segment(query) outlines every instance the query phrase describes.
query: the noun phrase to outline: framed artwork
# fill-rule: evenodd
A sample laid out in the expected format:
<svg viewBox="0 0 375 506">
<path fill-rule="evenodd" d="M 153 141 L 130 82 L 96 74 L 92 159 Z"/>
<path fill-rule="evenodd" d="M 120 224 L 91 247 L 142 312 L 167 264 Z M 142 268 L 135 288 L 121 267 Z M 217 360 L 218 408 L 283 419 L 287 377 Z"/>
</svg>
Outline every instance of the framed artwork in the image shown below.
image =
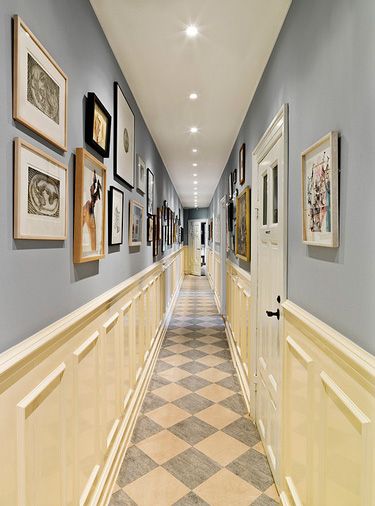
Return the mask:
<svg viewBox="0 0 375 506">
<path fill-rule="evenodd" d="M 90 92 L 88 94 L 86 106 L 85 135 L 85 142 L 89 145 L 103 157 L 106 158 L 109 156 L 110 147 L 111 117 L 109 113 L 94 93 Z"/>
<path fill-rule="evenodd" d="M 114 172 L 116 177 L 133 188 L 134 186 L 134 167 L 135 145 L 135 120 L 134 115 L 119 84 L 115 81 L 114 86 Z"/>
<path fill-rule="evenodd" d="M 159 249 L 158 230 L 158 219 L 157 215 L 155 215 L 152 217 L 153 223 L 153 234 L 154 232 L 153 239 L 153 256 L 156 257 L 159 253 Z"/>
<path fill-rule="evenodd" d="M 233 202 L 229 202 L 227 206 L 228 214 L 227 213 L 228 219 L 228 231 L 232 232 L 233 230 L 233 208 L 234 210 Z"/>
<path fill-rule="evenodd" d="M 246 187 L 236 199 L 236 224 L 235 247 L 235 252 L 236 256 L 248 262 L 250 261 L 250 188 Z"/>
<path fill-rule="evenodd" d="M 131 200 L 129 204 L 129 246 L 141 246 L 142 244 L 143 225 L 144 217 L 144 206 L 137 201 Z"/>
<path fill-rule="evenodd" d="M 241 185 L 243 185 L 245 181 L 245 161 L 246 151 L 246 147 L 245 143 L 243 143 L 240 149 L 239 154 L 239 181 Z"/>
<path fill-rule="evenodd" d="M 147 169 L 147 212 L 148 216 L 153 214 L 154 200 L 154 175 L 150 169 Z"/>
<path fill-rule="evenodd" d="M 14 193 L 14 239 L 52 240 L 65 240 L 67 236 L 68 188 L 67 166 L 56 160 L 46 153 L 17 137 L 15 141 Z"/>
<path fill-rule="evenodd" d="M 67 106 L 68 78 L 55 61 L 19 16 L 14 16 L 13 73 L 13 118 L 63 151 L 67 151 Z"/>
<path fill-rule="evenodd" d="M 233 196 L 233 182 L 232 175 L 231 171 L 228 175 L 228 199 L 231 200 L 232 200 Z"/>
<path fill-rule="evenodd" d="M 105 220 L 106 178 L 106 166 L 100 162 L 96 158 L 83 148 L 77 148 L 76 153 L 75 184 L 74 239 L 74 263 L 80 263 L 92 261 L 103 258 L 105 254 L 104 246 L 105 240 Z"/>
<path fill-rule="evenodd" d="M 166 225 L 162 225 L 162 235 L 161 248 L 161 252 L 164 253 L 166 248 L 167 240 L 167 229 Z"/>
<path fill-rule="evenodd" d="M 123 244 L 123 215 L 124 193 L 120 190 L 112 186 L 109 188 L 108 197 L 108 242 L 110 246 Z"/>
<path fill-rule="evenodd" d="M 159 241 L 163 240 L 162 239 L 162 210 L 161 208 L 157 208 L 157 236 Z"/>
<path fill-rule="evenodd" d="M 152 243 L 154 239 L 154 221 L 153 216 L 149 216 L 147 219 L 147 241 L 148 243 Z"/>
<path fill-rule="evenodd" d="M 237 169 L 234 169 L 232 177 L 233 184 L 234 186 L 237 182 Z"/>
<path fill-rule="evenodd" d="M 139 154 L 137 155 L 136 172 L 136 188 L 141 194 L 145 194 L 146 190 L 146 167 L 145 163 Z"/>
<path fill-rule="evenodd" d="M 302 190 L 303 242 L 309 245 L 335 248 L 339 246 L 339 208 L 338 197 L 339 191 L 338 148 L 338 132 L 330 132 L 302 153 Z"/>
<path fill-rule="evenodd" d="M 168 217 L 168 205 L 166 200 L 164 200 L 163 205 L 163 219 L 166 221 Z"/>
</svg>

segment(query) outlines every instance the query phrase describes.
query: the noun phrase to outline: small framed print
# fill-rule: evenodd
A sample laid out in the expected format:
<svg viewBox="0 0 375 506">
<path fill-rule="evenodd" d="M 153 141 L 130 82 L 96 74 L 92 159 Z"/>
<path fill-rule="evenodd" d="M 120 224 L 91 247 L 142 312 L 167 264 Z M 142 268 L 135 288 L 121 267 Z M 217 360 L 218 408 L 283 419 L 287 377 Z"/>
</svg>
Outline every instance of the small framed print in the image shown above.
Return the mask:
<svg viewBox="0 0 375 506">
<path fill-rule="evenodd" d="M 163 218 L 165 222 L 168 218 L 168 205 L 166 200 L 164 200 L 163 205 L 163 214 L 164 218 Z"/>
<path fill-rule="evenodd" d="M 154 239 L 154 221 L 153 216 L 149 216 L 147 219 L 147 241 L 148 243 L 152 243 Z"/>
<path fill-rule="evenodd" d="M 153 222 L 153 230 L 154 234 L 153 241 L 153 256 L 156 257 L 159 253 L 159 245 L 158 234 L 157 229 L 158 225 L 157 223 L 158 219 L 156 215 L 155 214 L 152 218 Z"/>
<path fill-rule="evenodd" d="M 239 154 L 239 182 L 242 186 L 245 182 L 245 174 L 246 154 L 246 147 L 245 143 L 243 143 L 240 149 Z"/>
<path fill-rule="evenodd" d="M 158 240 L 161 241 L 162 239 L 162 210 L 161 208 L 157 208 L 157 232 Z"/>
<path fill-rule="evenodd" d="M 145 194 L 146 190 L 146 167 L 145 163 L 139 154 L 138 156 L 137 154 L 136 173 L 136 187 L 138 191 L 142 194 Z"/>
<path fill-rule="evenodd" d="M 149 169 L 147 169 L 147 212 L 148 216 L 153 214 L 154 202 L 154 176 L 153 172 Z"/>
<path fill-rule="evenodd" d="M 166 248 L 167 240 L 167 229 L 166 225 L 162 225 L 162 235 L 161 248 L 161 252 L 164 253 Z"/>
<path fill-rule="evenodd" d="M 236 185 L 237 181 L 237 169 L 235 169 L 234 168 L 232 177 L 233 183 L 233 185 Z"/>
<path fill-rule="evenodd" d="M 228 199 L 231 200 L 232 200 L 233 196 L 233 184 L 232 173 L 231 171 L 228 175 Z"/>
<path fill-rule="evenodd" d="M 115 81 L 114 86 L 114 172 L 116 177 L 134 189 L 134 167 L 135 145 L 135 120 L 133 112 L 119 84 Z"/>
<path fill-rule="evenodd" d="M 109 157 L 110 145 L 111 123 L 111 116 L 95 94 L 89 91 L 86 104 L 85 135 L 85 142 L 89 145 L 104 158 Z"/>
<path fill-rule="evenodd" d="M 75 182 L 75 200 L 74 223 L 74 263 L 81 263 L 98 260 L 105 256 L 105 230 L 106 188 L 106 166 L 100 162 L 96 158 L 83 148 L 77 148 L 76 153 Z"/>
<path fill-rule="evenodd" d="M 52 57 L 19 16 L 14 16 L 13 73 L 13 118 L 27 127 L 63 151 L 67 151 L 67 106 L 68 78 Z"/>
<path fill-rule="evenodd" d="M 137 201 L 131 200 L 129 204 L 129 246 L 141 246 L 143 241 L 142 242 L 143 232 L 144 210 L 144 206 Z"/>
<path fill-rule="evenodd" d="M 14 203 L 14 239 L 65 240 L 67 236 L 68 188 L 67 167 L 39 149 L 17 137 L 15 141 Z"/>
<path fill-rule="evenodd" d="M 250 188 L 246 187 L 236 199 L 236 213 L 235 246 L 235 252 L 236 256 L 248 262 L 250 261 L 250 192 Z"/>
<path fill-rule="evenodd" d="M 110 246 L 123 244 L 123 215 L 124 193 L 120 190 L 112 186 L 110 186 L 108 194 L 108 237 L 108 242 Z"/>
<path fill-rule="evenodd" d="M 339 205 L 338 200 L 339 190 L 338 147 L 338 132 L 330 132 L 302 153 L 302 190 L 303 242 L 309 245 L 335 248 L 339 247 Z"/>
</svg>

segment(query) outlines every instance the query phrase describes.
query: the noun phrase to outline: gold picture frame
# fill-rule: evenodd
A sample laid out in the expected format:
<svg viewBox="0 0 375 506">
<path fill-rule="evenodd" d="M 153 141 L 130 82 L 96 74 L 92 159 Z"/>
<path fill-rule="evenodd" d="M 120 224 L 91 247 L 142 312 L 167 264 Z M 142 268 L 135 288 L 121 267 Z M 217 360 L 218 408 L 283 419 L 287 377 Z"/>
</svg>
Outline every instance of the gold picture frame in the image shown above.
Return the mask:
<svg viewBox="0 0 375 506">
<path fill-rule="evenodd" d="M 76 148 L 76 155 L 75 180 L 75 201 L 74 224 L 74 263 L 83 263 L 102 259 L 105 255 L 105 234 L 106 212 L 106 166 L 98 160 L 91 154 L 83 148 Z"/>
<path fill-rule="evenodd" d="M 250 261 L 250 236 L 251 232 L 250 221 L 250 213 L 251 195 L 250 188 L 246 187 L 236 199 L 236 224 L 235 247 L 235 253 L 238 258 L 248 262 Z"/>
</svg>

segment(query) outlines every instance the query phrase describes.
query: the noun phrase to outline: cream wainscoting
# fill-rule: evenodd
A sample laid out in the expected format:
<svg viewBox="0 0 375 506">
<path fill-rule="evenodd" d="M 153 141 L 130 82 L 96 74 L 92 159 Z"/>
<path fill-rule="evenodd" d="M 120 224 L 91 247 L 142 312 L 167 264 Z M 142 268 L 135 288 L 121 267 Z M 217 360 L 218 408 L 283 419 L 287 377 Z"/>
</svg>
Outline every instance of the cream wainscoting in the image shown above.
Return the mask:
<svg viewBox="0 0 375 506">
<path fill-rule="evenodd" d="M 189 255 L 190 255 L 189 247 L 188 245 L 184 245 L 183 247 L 184 253 L 184 272 L 186 275 L 190 274 L 190 259 Z"/>
<path fill-rule="evenodd" d="M 284 506 L 375 506 L 375 428 L 375 359 L 339 333 L 290 301 L 283 303 L 284 315 L 283 364 L 283 416 L 281 501 Z"/>
<path fill-rule="evenodd" d="M 211 247 L 208 247 L 207 262 L 207 277 L 211 288 L 214 292 L 214 253 Z"/>
<path fill-rule="evenodd" d="M 103 505 L 108 503 L 112 487 L 124 455 L 184 274 L 184 254 L 182 247 L 162 261 L 158 262 L 16 346 L 0 355 L 0 425 L 1 441 L 0 464 L 0 504 L 24 506 L 77 505 Z"/>
<path fill-rule="evenodd" d="M 219 313 L 221 312 L 221 302 L 220 298 L 221 290 L 221 261 L 220 254 L 210 247 L 208 248 L 207 265 L 207 276 L 212 290 L 213 290 L 215 302 L 217 306 Z"/>
</svg>

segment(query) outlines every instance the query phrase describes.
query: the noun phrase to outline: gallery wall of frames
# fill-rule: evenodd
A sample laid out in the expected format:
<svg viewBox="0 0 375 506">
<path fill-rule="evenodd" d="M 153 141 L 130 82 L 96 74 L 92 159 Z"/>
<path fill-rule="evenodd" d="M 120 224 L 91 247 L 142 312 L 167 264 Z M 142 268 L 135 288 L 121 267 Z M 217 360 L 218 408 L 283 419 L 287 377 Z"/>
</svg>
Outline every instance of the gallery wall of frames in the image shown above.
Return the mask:
<svg viewBox="0 0 375 506">
<path fill-rule="evenodd" d="M 8 44 L 1 49 L 12 64 L 12 107 L 7 109 L 10 117 L 0 119 L 8 123 L 6 131 L 11 151 L 6 160 L 7 182 L 2 185 L 7 192 L 9 209 L 4 213 L 8 234 L 5 251 L 0 252 L 7 272 L 15 272 L 8 296 L 9 304 L 1 305 L 1 335 L 7 336 L 0 344 L 0 351 L 18 342 L 48 324 L 180 247 L 183 235 L 183 211 L 177 194 L 130 90 L 108 46 L 89 3 L 78 0 L 77 5 L 67 8 L 72 18 L 80 20 L 81 37 L 47 37 L 53 25 L 57 31 L 61 21 L 58 14 L 62 7 L 57 0 L 37 0 L 40 10 L 45 12 L 46 30 L 27 6 L 23 5 L 19 15 L 12 12 L 11 2 L 7 0 L 0 7 L 0 13 L 8 22 Z M 22 322 L 14 323 L 15 299 L 19 308 L 25 315 Z M 93 46 L 82 53 L 83 34 Z M 22 260 L 24 275 L 18 279 L 19 264 Z M 11 291 L 15 284 L 18 291 Z M 98 64 L 102 72 L 97 73 Z"/>
</svg>

